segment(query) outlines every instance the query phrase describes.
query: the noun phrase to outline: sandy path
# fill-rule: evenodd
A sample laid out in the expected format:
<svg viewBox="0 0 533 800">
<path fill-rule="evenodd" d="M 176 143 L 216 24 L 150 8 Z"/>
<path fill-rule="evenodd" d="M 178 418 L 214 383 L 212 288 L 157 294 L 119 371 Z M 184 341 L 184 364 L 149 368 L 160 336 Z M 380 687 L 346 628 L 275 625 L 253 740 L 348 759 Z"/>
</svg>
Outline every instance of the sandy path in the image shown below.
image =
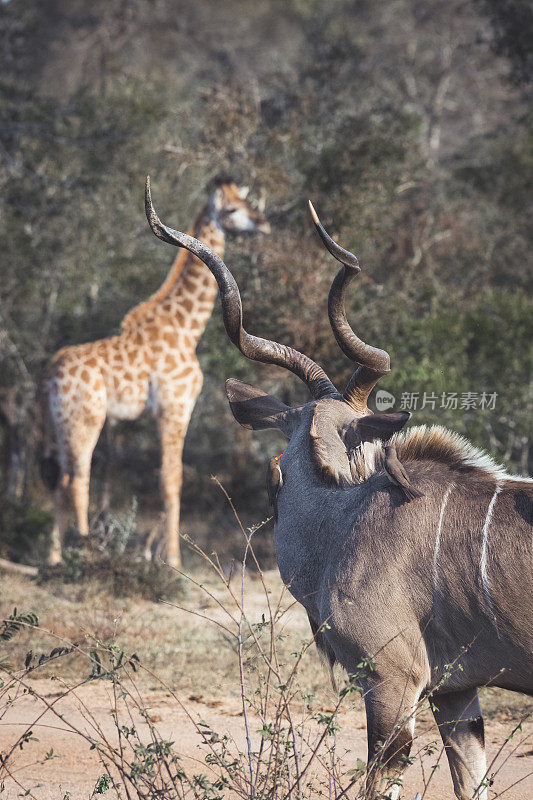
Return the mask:
<svg viewBox="0 0 533 800">
<path fill-rule="evenodd" d="M 62 721 L 49 710 L 34 724 L 44 706 L 40 700 L 27 695 L 18 699 L 0 722 L 0 750 L 4 752 L 26 726 L 31 725 L 33 734 L 40 741 L 30 741 L 15 757 L 17 780 L 39 800 L 63 800 L 68 791 L 72 800 L 90 799 L 96 780 L 104 772 L 95 752 L 80 735 L 72 732 L 69 723 L 91 736 L 95 733 L 89 718 L 91 713 L 106 737 L 116 741 L 112 710 L 114 706 L 109 684 L 95 682 L 78 689 L 78 702 L 72 695 L 58 702 L 58 682 L 49 680 L 38 680 L 31 686 L 63 715 Z M 159 689 L 144 691 L 144 701 L 159 732 L 164 738 L 174 741 L 188 771 L 207 774 L 205 746 L 199 748 L 201 740 L 187 716 L 172 697 Z M 238 699 L 231 697 L 215 700 L 183 698 L 194 718 L 204 720 L 217 732 L 230 734 L 241 749 L 244 744 L 242 716 Z M 533 776 L 526 777 L 533 771 L 533 739 L 531 735 L 520 743 L 514 755 L 505 762 L 497 776 L 491 797 L 522 778 L 518 784 L 503 795 L 508 800 L 531 800 L 533 796 Z M 345 760 L 355 765 L 356 758 L 364 758 L 366 747 L 363 709 L 341 713 L 337 752 L 342 753 L 345 747 L 352 750 Z M 447 764 L 442 760 L 442 766 L 436 773 L 426 796 L 432 800 L 443 800 L 453 796 Z M 509 731 L 509 725 L 491 721 L 486 730 L 488 757 L 492 759 Z M 416 762 L 408 771 L 402 797 L 411 799 L 423 784 L 420 764 Z M 436 739 L 436 732 L 426 717 L 418 726 L 417 749 Z M 8 779 L 2 797 L 14 800 L 21 796 L 21 788 Z M 500 764 L 521 739 L 517 737 L 504 751 L 498 760 Z M 134 722 L 145 737 L 148 732 L 148 725 L 137 716 Z M 39 764 L 51 747 L 57 757 Z M 257 740 L 258 719 L 251 717 L 251 728 Z M 434 757 L 425 765 L 436 762 Z M 86 711 L 79 711 L 83 703 Z"/>
</svg>

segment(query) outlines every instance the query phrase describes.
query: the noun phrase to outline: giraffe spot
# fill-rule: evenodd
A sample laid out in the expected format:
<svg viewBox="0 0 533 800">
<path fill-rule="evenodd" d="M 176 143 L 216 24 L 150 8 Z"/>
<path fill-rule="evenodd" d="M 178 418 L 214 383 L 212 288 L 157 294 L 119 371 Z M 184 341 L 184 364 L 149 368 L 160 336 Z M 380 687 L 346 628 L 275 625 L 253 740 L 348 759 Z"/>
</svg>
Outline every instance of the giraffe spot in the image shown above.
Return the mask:
<svg viewBox="0 0 533 800">
<path fill-rule="evenodd" d="M 197 319 L 193 319 L 190 324 L 190 328 L 193 329 L 197 329 L 201 327 L 202 323 L 202 321 Z"/>
<path fill-rule="evenodd" d="M 182 285 L 185 290 L 190 292 L 194 292 L 196 289 L 196 282 L 190 279 L 192 278 L 186 276 L 183 280 Z"/>
<path fill-rule="evenodd" d="M 76 375 L 77 371 L 77 367 L 76 366 L 72 366 L 68 371 L 69 374 L 73 376 Z"/>
<path fill-rule="evenodd" d="M 90 368 L 93 367 L 95 367 L 97 365 L 97 361 L 95 357 L 92 357 L 86 360 L 86 366 Z"/>
<path fill-rule="evenodd" d="M 185 298 L 182 303 L 183 306 L 188 313 L 191 313 L 193 309 L 193 304 L 190 298 Z"/>
<path fill-rule="evenodd" d="M 173 331 L 166 331 L 163 335 L 163 339 L 170 347 L 174 348 L 178 346 L 179 341 L 179 337 L 177 333 Z"/>
<path fill-rule="evenodd" d="M 175 317 L 179 325 L 183 327 L 185 326 L 185 318 L 183 314 L 182 314 L 180 310 L 176 310 L 175 315 Z"/>
</svg>

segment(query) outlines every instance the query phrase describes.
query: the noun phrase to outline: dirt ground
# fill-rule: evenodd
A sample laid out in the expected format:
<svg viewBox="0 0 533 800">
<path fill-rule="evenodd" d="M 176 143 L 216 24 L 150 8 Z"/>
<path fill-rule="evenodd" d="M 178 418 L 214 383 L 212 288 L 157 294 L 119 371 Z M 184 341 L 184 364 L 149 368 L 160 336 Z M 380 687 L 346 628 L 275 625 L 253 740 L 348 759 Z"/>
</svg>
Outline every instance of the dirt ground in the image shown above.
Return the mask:
<svg viewBox="0 0 533 800">
<path fill-rule="evenodd" d="M 0 610 L 7 617 L 15 607 L 39 613 L 40 628 L 24 632 L 1 645 L 13 674 L 20 675 L 26 651 L 47 653 L 60 642 L 81 642 L 79 650 L 56 663 L 46 663 L 23 678 L 24 686 L 0 691 L 0 752 L 6 754 L 23 732 L 31 730 L 31 737 L 13 757 L 14 773 L 0 788 L 0 797 L 11 800 L 28 794 L 38 800 L 85 800 L 94 797 L 95 786 L 104 769 L 89 741 L 105 740 L 117 745 L 117 724 L 135 724 L 140 736 L 148 741 L 151 724 L 163 739 L 173 741 L 186 770 L 209 776 L 208 750 L 198 731 L 198 722 L 230 737 L 232 749 L 244 751 L 245 739 L 237 657 L 231 631 L 240 597 L 239 575 L 229 593 L 221 580 L 199 570 L 190 588 L 172 605 L 103 596 L 95 586 L 39 586 L 25 578 L 1 575 L 3 589 Z M 510 800 L 533 799 L 533 725 L 528 720 L 509 742 L 504 743 L 522 715 L 533 710 L 532 700 L 497 690 L 483 690 L 482 703 L 485 712 L 488 762 L 496 759 L 489 771 L 497 774 L 488 798 L 502 796 Z M 259 632 L 269 605 L 279 608 L 279 659 L 290 669 L 291 656 L 309 636 L 306 616 L 284 591 L 276 571 L 266 572 L 264 584 L 254 575 L 245 576 L 245 612 Z M 96 680 L 85 684 L 61 699 L 64 689 L 84 680 L 89 669 L 85 654 L 104 641 L 136 655 L 146 667 L 134 675 L 137 709 L 130 710 L 114 695 L 110 681 Z M 401 796 L 410 800 L 422 789 L 431 765 L 441 759 L 424 797 L 436 800 L 453 798 L 451 777 L 440 747 L 429 757 L 423 749 L 438 737 L 429 712 L 423 711 L 418 719 L 413 764 L 407 771 Z M 357 697 L 339 710 L 336 749 L 347 769 L 366 757 L 366 731 L 362 701 Z M 298 681 L 304 695 L 313 695 L 314 712 L 329 714 L 335 700 L 328 678 L 311 648 L 303 658 Z M 259 746 L 260 718 L 250 711 L 249 725 L 254 749 Z M 246 653 L 250 689 L 261 670 L 253 668 L 252 647 Z M 325 768 L 318 763 L 312 769 L 319 780 Z M 304 706 L 299 695 L 295 701 L 295 714 Z M 150 722 L 138 710 L 144 707 Z M 239 796 L 229 790 L 225 797 Z"/>
</svg>

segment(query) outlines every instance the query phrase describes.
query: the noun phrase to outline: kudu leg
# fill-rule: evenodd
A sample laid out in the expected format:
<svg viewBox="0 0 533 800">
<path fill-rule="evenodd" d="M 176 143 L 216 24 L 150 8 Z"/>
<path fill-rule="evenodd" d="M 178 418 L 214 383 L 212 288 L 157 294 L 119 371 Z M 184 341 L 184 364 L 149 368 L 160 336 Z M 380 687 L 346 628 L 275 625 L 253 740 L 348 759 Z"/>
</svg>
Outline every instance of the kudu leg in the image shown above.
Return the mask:
<svg viewBox="0 0 533 800">
<path fill-rule="evenodd" d="M 399 796 L 403 774 L 406 768 L 414 734 L 416 706 L 420 692 L 405 675 L 393 678 L 389 675 L 381 681 L 373 684 L 364 694 L 367 720 L 368 755 L 368 767 L 366 787 L 366 800 L 375 800 L 383 798 L 394 800 Z"/>
<path fill-rule="evenodd" d="M 486 800 L 487 794 L 486 787 L 479 787 L 486 773 L 486 766 L 483 719 L 476 689 L 459 692 L 436 695 L 433 700 L 434 706 L 433 712 L 445 747 L 454 785 L 455 795 L 460 800 Z"/>
</svg>

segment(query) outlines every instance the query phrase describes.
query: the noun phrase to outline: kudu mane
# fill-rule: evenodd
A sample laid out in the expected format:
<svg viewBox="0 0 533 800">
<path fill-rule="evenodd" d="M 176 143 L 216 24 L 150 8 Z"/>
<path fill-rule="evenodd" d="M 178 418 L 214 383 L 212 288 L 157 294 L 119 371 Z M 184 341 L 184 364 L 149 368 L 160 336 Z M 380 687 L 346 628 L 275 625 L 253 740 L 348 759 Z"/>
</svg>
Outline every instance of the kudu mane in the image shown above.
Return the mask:
<svg viewBox="0 0 533 800">
<path fill-rule="evenodd" d="M 490 456 L 470 443 L 466 438 L 439 425 L 429 426 L 423 425 L 414 427 L 393 435 L 390 440 L 396 447 L 398 458 L 405 464 L 416 461 L 430 461 L 447 466 L 450 470 L 479 479 L 500 480 L 510 477 L 502 466 L 497 464 Z M 383 469 L 385 457 L 382 448 L 382 442 L 378 440 L 373 442 L 367 442 L 355 451 L 353 458 L 353 470 L 361 482 Z"/>
</svg>

